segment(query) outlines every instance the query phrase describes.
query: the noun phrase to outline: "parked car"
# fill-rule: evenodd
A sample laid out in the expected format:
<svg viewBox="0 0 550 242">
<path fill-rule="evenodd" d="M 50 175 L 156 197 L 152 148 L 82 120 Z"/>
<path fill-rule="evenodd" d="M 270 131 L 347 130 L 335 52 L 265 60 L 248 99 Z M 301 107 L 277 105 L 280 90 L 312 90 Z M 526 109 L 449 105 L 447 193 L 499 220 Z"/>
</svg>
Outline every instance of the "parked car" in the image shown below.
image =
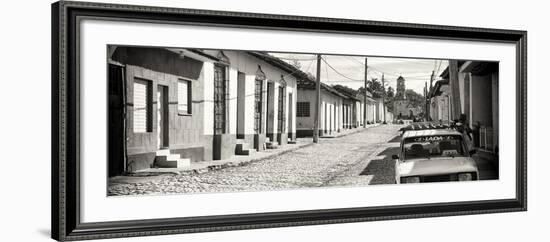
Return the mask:
<svg viewBox="0 0 550 242">
<path fill-rule="evenodd" d="M 397 184 L 404 183 L 438 182 L 451 181 L 465 181 L 478 180 L 479 176 L 477 164 L 471 156 L 476 150 L 468 151 L 466 144 L 461 133 L 451 127 L 427 125 L 420 125 L 424 128 L 415 127 L 411 128 L 403 127 L 402 132 L 399 155 L 393 155 L 392 157 L 395 161 L 395 179 Z"/>
</svg>

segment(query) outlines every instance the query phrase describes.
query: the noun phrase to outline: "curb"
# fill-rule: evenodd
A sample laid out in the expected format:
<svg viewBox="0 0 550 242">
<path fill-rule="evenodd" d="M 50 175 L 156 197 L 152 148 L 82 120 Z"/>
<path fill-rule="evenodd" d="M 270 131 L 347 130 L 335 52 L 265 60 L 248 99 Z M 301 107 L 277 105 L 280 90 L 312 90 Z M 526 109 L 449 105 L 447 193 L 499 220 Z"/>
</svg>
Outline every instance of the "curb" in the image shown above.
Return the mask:
<svg viewBox="0 0 550 242">
<path fill-rule="evenodd" d="M 205 172 L 220 170 L 225 168 L 234 167 L 238 167 L 248 165 L 252 163 L 258 162 L 276 156 L 281 155 L 303 148 L 310 146 L 311 146 L 315 143 L 310 143 L 304 144 L 291 148 L 287 150 L 276 153 L 271 154 L 264 157 L 259 158 L 255 158 L 248 160 L 236 162 L 230 162 L 222 164 L 216 165 L 212 165 L 202 168 L 183 171 L 177 172 L 179 175 L 194 174 L 198 174 L 207 173 Z"/>
<path fill-rule="evenodd" d="M 127 174 L 130 176 L 151 176 L 170 175 L 168 174 L 175 175 L 186 175 L 201 174 L 212 171 L 220 170 L 225 168 L 234 167 L 238 167 L 247 165 L 280 155 L 282 155 L 296 150 L 314 145 L 315 143 L 311 142 L 306 144 L 296 145 L 296 146 L 280 152 L 275 152 L 260 158 L 253 158 L 249 160 L 246 160 L 234 162 L 228 162 L 223 164 L 211 165 L 205 167 L 181 171 L 152 172 L 135 173 Z"/>
<path fill-rule="evenodd" d="M 352 132 L 347 133 L 334 136 L 330 137 L 321 137 L 319 138 L 330 139 L 344 137 L 348 135 L 349 135 L 361 132 L 369 129 L 375 127 L 377 127 L 383 124 L 376 124 L 378 125 L 373 125 L 369 127 L 363 128 L 361 126 L 361 128 Z"/>
</svg>

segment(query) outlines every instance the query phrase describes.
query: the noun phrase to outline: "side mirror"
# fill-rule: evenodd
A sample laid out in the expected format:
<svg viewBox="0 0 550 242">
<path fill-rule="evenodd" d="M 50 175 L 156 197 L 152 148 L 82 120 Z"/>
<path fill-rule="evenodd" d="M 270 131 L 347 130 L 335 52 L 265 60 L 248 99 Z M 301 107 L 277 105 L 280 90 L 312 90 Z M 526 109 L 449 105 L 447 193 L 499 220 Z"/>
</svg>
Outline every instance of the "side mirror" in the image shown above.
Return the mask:
<svg viewBox="0 0 550 242">
<path fill-rule="evenodd" d="M 469 151 L 470 156 L 471 156 L 477 153 L 477 149 L 474 149 Z"/>
<path fill-rule="evenodd" d="M 392 159 L 399 159 L 399 156 L 394 154 L 393 156 L 392 154 Z"/>
</svg>

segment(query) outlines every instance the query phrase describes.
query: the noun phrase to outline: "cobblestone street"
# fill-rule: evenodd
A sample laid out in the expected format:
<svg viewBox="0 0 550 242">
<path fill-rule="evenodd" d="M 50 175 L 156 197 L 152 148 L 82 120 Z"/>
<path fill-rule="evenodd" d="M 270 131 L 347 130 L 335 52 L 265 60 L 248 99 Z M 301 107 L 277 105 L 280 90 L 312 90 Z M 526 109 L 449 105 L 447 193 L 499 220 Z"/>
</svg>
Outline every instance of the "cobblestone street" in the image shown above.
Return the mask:
<svg viewBox="0 0 550 242">
<path fill-rule="evenodd" d="M 110 184 L 108 191 L 110 195 L 162 194 L 179 193 L 253 191 L 261 191 L 294 188 L 306 188 L 328 186 L 345 186 L 356 185 L 385 184 L 394 182 L 394 166 L 389 157 L 397 150 L 399 145 L 398 130 L 401 126 L 395 125 L 382 125 L 369 128 L 356 133 L 341 137 L 321 139 L 319 143 L 243 166 L 227 168 L 200 174 L 165 174 L 148 178 L 138 183 L 116 183 Z"/>
</svg>

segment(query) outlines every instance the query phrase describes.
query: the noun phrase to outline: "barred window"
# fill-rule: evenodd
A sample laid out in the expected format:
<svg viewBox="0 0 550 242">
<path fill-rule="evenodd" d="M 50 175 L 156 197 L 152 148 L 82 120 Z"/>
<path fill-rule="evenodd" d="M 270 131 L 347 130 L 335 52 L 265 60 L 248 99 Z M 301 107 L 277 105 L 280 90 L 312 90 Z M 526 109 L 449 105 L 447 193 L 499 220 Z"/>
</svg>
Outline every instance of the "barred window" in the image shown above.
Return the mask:
<svg viewBox="0 0 550 242">
<path fill-rule="evenodd" d="M 181 114 L 187 115 L 192 113 L 192 81 L 180 79 L 178 82 L 178 113 Z"/>
<path fill-rule="evenodd" d="M 310 103 L 308 102 L 297 102 L 297 111 L 296 113 L 297 117 L 310 117 Z"/>
</svg>

